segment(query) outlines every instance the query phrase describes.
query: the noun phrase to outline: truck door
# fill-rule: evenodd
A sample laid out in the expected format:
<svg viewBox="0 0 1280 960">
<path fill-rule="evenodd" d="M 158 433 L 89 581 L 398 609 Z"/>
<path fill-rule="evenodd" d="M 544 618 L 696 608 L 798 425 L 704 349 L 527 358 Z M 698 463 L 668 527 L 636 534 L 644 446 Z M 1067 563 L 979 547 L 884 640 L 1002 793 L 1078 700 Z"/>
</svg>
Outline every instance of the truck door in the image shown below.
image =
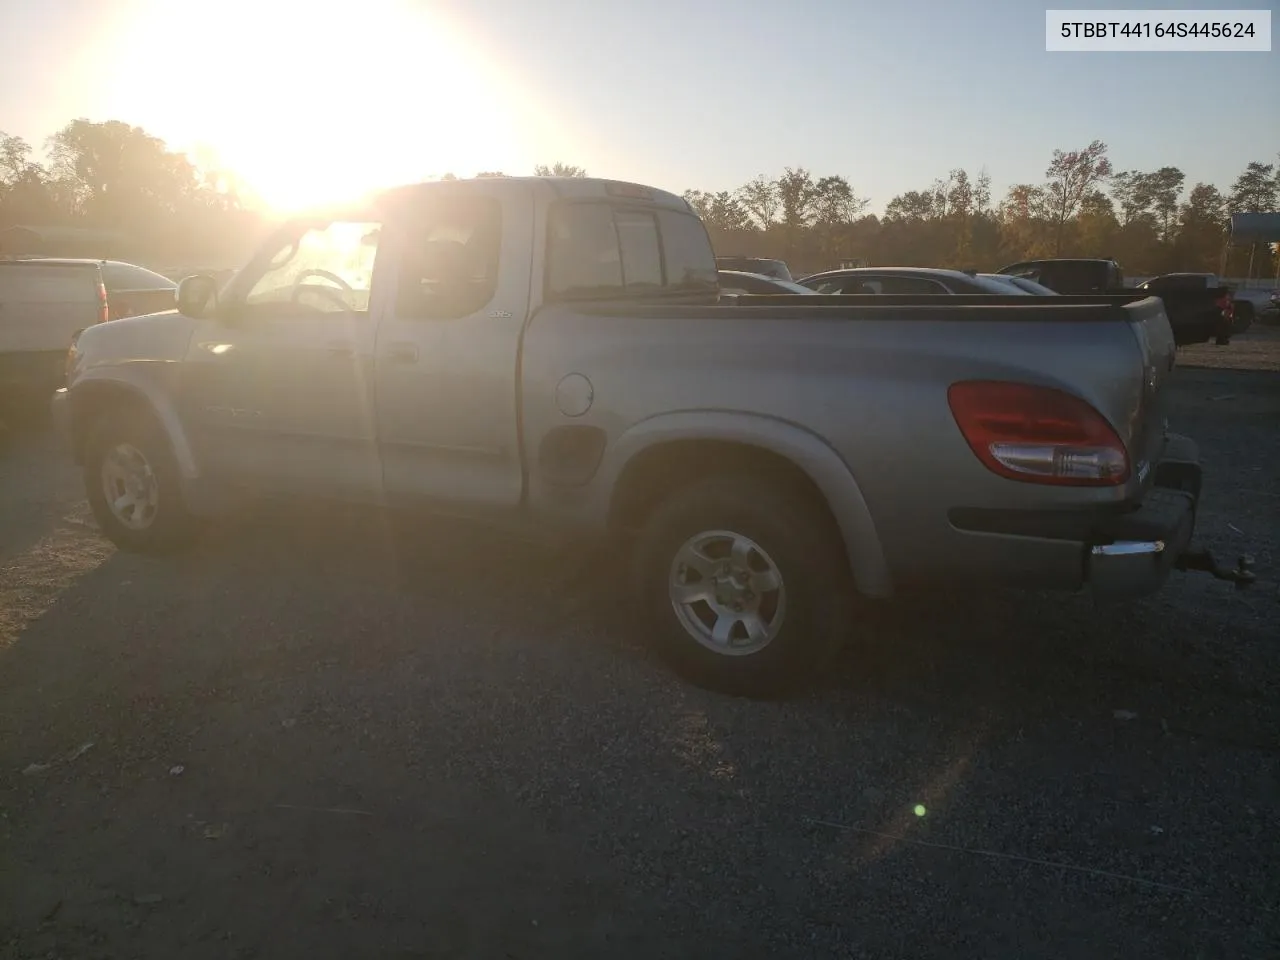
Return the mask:
<svg viewBox="0 0 1280 960">
<path fill-rule="evenodd" d="M 374 378 L 379 447 L 385 492 L 393 503 L 443 502 L 461 509 L 516 507 L 523 492 L 522 456 L 519 442 L 517 373 L 521 334 L 527 311 L 532 268 L 533 194 L 529 185 L 495 180 L 491 188 L 470 182 L 461 190 L 435 185 L 389 215 L 388 226 L 394 288 L 380 316 L 376 340 Z"/>
<path fill-rule="evenodd" d="M 271 239 L 219 306 L 219 316 L 202 321 L 190 343 L 181 398 L 201 459 L 211 474 L 267 492 L 320 495 L 362 500 L 377 499 L 381 485 L 370 391 L 374 338 L 370 307 L 374 263 L 382 225 L 372 220 L 342 219 L 291 224 Z"/>
</svg>

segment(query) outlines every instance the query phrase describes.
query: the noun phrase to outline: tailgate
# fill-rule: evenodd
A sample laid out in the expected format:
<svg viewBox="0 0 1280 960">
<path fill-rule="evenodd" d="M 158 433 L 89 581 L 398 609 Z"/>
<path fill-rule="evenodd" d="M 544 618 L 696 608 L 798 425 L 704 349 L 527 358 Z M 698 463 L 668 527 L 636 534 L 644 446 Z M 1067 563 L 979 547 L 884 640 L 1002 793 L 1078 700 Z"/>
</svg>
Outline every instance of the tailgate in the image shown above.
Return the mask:
<svg viewBox="0 0 1280 960">
<path fill-rule="evenodd" d="M 1142 389 L 1134 420 L 1127 438 L 1135 477 L 1142 489 L 1148 485 L 1152 468 L 1160 458 L 1165 440 L 1167 405 L 1165 387 L 1175 365 L 1176 351 L 1174 337 L 1162 300 L 1152 297 L 1125 307 L 1130 317 L 1130 327 L 1139 347 L 1142 366 Z"/>
<path fill-rule="evenodd" d="M 28 266 L 20 262 L 0 269 L 0 351 L 22 353 L 66 350 L 76 332 L 94 324 L 98 319 L 98 270 L 94 267 L 33 265 Z"/>
</svg>

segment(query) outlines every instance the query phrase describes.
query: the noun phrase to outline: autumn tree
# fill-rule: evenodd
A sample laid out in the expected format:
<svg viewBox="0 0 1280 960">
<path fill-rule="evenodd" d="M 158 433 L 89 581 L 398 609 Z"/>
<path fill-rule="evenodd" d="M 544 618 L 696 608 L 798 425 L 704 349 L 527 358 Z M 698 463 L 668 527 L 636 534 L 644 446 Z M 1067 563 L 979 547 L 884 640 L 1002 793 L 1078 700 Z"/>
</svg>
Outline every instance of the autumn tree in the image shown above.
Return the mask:
<svg viewBox="0 0 1280 960">
<path fill-rule="evenodd" d="M 1060 255 L 1069 221 L 1076 215 L 1085 196 L 1112 175 L 1112 163 L 1107 157 L 1107 147 L 1101 140 L 1094 140 L 1086 148 L 1066 152 L 1055 149 L 1051 162 L 1046 171 L 1046 181 L 1043 190 L 1049 220 L 1053 229 L 1053 250 L 1055 256 Z"/>
<path fill-rule="evenodd" d="M 783 232 L 783 248 L 786 256 L 794 258 L 802 231 L 806 231 L 815 218 L 818 193 L 816 185 L 809 171 L 803 168 L 792 169 L 788 167 L 775 183 L 779 203 L 781 224 Z"/>
<path fill-rule="evenodd" d="M 1227 209 L 1231 214 L 1240 213 L 1271 212 L 1280 207 L 1280 184 L 1277 180 L 1277 165 L 1255 162 L 1249 163 L 1233 184 L 1226 203 Z M 1248 260 L 1244 262 L 1236 260 L 1237 268 L 1243 266 L 1248 275 L 1253 276 L 1259 251 L 1259 243 L 1248 244 Z M 1261 250 L 1266 272 L 1270 273 L 1271 250 L 1269 245 L 1262 245 Z"/>
<path fill-rule="evenodd" d="M 1192 188 L 1185 203 L 1180 207 L 1178 229 L 1174 244 L 1177 262 L 1182 269 L 1211 272 L 1218 270 L 1226 236 L 1227 202 L 1216 186 L 1198 182 Z"/>
<path fill-rule="evenodd" d="M 31 147 L 21 137 L 9 135 L 0 130 L 0 227 L 16 224 L 47 222 L 60 219 L 71 211 L 64 191 L 60 190 L 52 183 L 43 167 L 33 159 Z"/>
<path fill-rule="evenodd" d="M 710 192 L 688 190 L 682 195 L 711 231 L 722 235 L 746 232 L 752 227 L 749 217 L 736 197 L 728 191 Z"/>
<path fill-rule="evenodd" d="M 1115 255 L 1116 243 L 1120 227 L 1111 198 L 1098 189 L 1086 194 L 1081 203 L 1076 224 L 1075 248 L 1073 252 L 1083 257 L 1109 257 Z"/>
<path fill-rule="evenodd" d="M 1001 228 L 1001 244 L 1003 257 L 1011 260 L 1046 256 L 1051 252 L 1052 244 L 1049 200 L 1044 189 L 1032 184 L 1016 184 L 1010 187 L 999 209 Z"/>
<path fill-rule="evenodd" d="M 827 262 L 834 262 L 851 252 L 847 249 L 852 244 L 851 228 L 868 204 L 868 200 L 857 195 L 847 179 L 842 176 L 834 175 L 820 178 L 816 181 L 813 208 L 815 225 L 817 253 Z"/>
<path fill-rule="evenodd" d="M 780 199 L 776 183 L 762 175 L 759 175 L 738 189 L 736 198 L 741 206 L 760 229 L 766 230 L 774 224 L 780 207 Z"/>
</svg>

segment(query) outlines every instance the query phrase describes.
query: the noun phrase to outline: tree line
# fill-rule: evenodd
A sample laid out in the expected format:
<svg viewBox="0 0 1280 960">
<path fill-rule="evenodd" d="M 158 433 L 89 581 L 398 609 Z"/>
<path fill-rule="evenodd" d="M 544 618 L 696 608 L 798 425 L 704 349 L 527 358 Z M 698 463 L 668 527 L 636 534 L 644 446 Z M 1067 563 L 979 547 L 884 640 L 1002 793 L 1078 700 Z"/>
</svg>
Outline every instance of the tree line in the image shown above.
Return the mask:
<svg viewBox="0 0 1280 960">
<path fill-rule="evenodd" d="M 1249 162 L 1227 191 L 1203 182 L 1187 187 L 1185 173 L 1172 165 L 1150 171 L 1114 169 L 1106 144 L 1096 140 L 1080 150 L 1054 150 L 1042 182 L 1013 184 L 999 202 L 992 197 L 990 176 L 985 169 L 974 175 L 956 168 L 923 189 L 908 191 L 889 200 L 882 215 L 864 213 L 869 203 L 844 176 L 816 176 L 803 167 L 787 168 L 775 179 L 759 176 L 733 191 L 686 191 L 684 196 L 705 220 L 718 254 L 785 258 L 799 272 L 816 271 L 861 258 L 877 265 L 928 266 L 989 270 L 1018 260 L 1045 257 L 1113 257 L 1133 276 L 1186 270 L 1244 275 L 1252 256 L 1254 276 L 1274 276 L 1276 259 L 1269 245 L 1226 247 L 1227 226 L 1232 213 L 1280 211 L 1280 163 Z"/>
<path fill-rule="evenodd" d="M 844 175 L 816 176 L 803 167 L 787 167 L 776 179 L 760 175 L 733 191 L 686 190 L 683 195 L 704 219 L 718 254 L 783 257 L 798 271 L 818 270 L 861 258 L 873 263 L 991 269 L 1019 259 L 1047 256 L 1111 256 L 1133 276 L 1180 270 L 1220 271 L 1230 213 L 1280 211 L 1280 163 L 1250 162 L 1225 192 L 1206 182 L 1187 186 L 1184 172 L 1172 165 L 1150 171 L 1114 169 L 1104 142 L 1094 141 L 1080 150 L 1054 150 L 1042 182 L 1014 184 L 1000 201 L 993 198 L 989 173 L 954 169 L 925 187 L 891 198 L 881 215 L 867 214 L 869 202 Z M 239 262 L 259 239 L 269 216 L 234 173 L 192 160 L 141 128 L 117 121 L 99 123 L 77 118 L 46 140 L 43 162 L 24 139 L 0 132 L 0 230 L 11 225 L 88 227 L 123 235 L 140 260 L 227 265 Z M 1231 249 L 1224 273 L 1243 275 L 1253 254 L 1255 275 L 1274 275 L 1276 263 L 1270 247 Z M 582 167 L 559 162 L 534 168 L 538 176 L 587 176 Z M 504 176 L 501 171 L 485 171 L 477 176 Z"/>
<path fill-rule="evenodd" d="M 199 164 L 141 128 L 120 121 L 94 122 L 77 118 L 47 139 L 42 162 L 31 145 L 20 137 L 0 131 L 0 230 L 13 226 L 84 228 L 120 238 L 119 246 L 104 240 L 97 256 L 122 257 L 156 267 L 225 267 L 240 263 L 258 243 L 271 221 L 271 214 L 235 174 L 211 164 Z M 567 164 L 538 165 L 535 176 L 586 176 L 586 170 Z M 503 176 L 501 172 L 484 172 L 478 176 Z M 457 179 L 447 173 L 440 179 Z"/>
</svg>

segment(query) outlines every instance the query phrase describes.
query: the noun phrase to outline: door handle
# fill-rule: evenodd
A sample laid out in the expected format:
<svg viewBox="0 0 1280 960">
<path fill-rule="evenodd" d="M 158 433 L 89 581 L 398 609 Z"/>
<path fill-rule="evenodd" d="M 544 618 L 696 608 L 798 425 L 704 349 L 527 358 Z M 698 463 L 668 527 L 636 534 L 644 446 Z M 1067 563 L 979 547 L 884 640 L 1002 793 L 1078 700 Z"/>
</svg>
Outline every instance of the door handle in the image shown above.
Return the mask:
<svg viewBox="0 0 1280 960">
<path fill-rule="evenodd" d="M 418 349 L 415 344 L 407 342 L 390 343 L 386 356 L 389 361 L 401 363 L 416 363 L 419 355 Z"/>
</svg>

